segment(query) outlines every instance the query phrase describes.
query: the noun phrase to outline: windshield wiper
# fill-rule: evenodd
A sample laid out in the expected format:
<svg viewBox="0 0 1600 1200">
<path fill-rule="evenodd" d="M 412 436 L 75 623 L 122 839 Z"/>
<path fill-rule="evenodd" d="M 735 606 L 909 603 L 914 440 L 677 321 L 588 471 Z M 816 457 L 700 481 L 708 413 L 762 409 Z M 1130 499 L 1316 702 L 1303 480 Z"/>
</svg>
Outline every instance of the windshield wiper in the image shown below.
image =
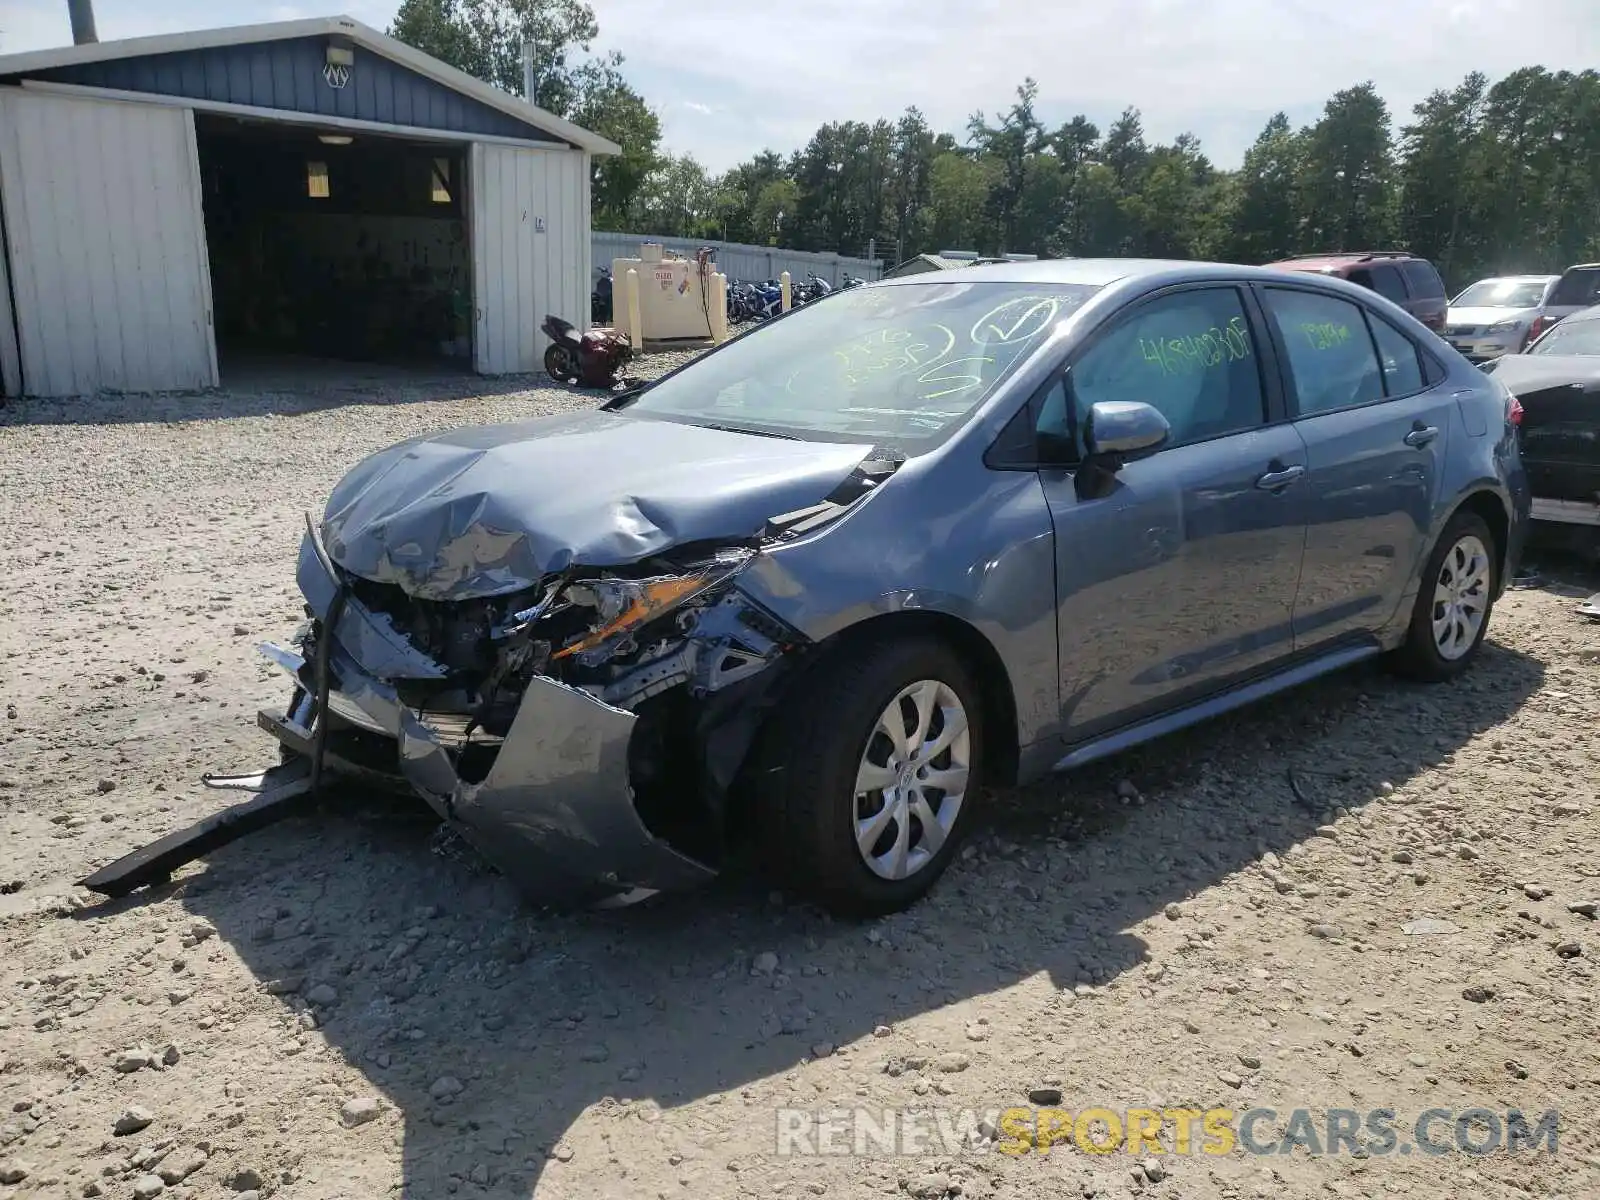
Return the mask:
<svg viewBox="0 0 1600 1200">
<path fill-rule="evenodd" d="M 748 434 L 784 440 L 800 441 L 802 439 L 796 435 L 767 430 L 723 424 L 695 421 L 690 422 L 698 427 L 720 431 Z"/>
<path fill-rule="evenodd" d="M 602 411 L 614 412 L 623 409 L 635 401 L 641 395 L 654 385 L 654 381 L 640 381 L 609 398 L 599 406 Z"/>
</svg>

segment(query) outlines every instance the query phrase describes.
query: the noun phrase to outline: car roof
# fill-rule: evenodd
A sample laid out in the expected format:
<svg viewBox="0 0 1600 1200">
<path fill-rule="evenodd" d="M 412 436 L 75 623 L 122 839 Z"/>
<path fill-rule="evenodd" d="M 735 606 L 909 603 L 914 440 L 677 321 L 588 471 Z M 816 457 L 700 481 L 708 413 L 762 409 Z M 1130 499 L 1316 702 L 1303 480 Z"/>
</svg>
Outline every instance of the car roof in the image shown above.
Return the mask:
<svg viewBox="0 0 1600 1200">
<path fill-rule="evenodd" d="M 1555 280 L 1561 277 L 1555 274 L 1515 274 L 1483 277 L 1473 283 L 1510 282 L 1535 282 Z"/>
<path fill-rule="evenodd" d="M 1186 260 L 1117 258 L 1071 258 L 1067 259 L 994 263 L 937 272 L 927 272 L 877 281 L 872 286 L 878 287 L 977 282 L 989 282 L 1015 284 L 1040 283 L 1101 287 L 1138 278 L 1160 279 L 1164 284 L 1221 277 L 1238 280 L 1282 281 L 1282 272 L 1266 268 L 1224 263 Z"/>
<path fill-rule="evenodd" d="M 1591 270 L 1600 269 L 1600 262 L 1595 263 L 1584 263 L 1574 264 L 1565 269 L 1564 274 L 1582 270 Z"/>
<path fill-rule="evenodd" d="M 1365 262 L 1383 262 L 1426 261 L 1408 251 L 1341 251 L 1298 255 L 1276 261 L 1265 265 L 1275 268 L 1312 272 L 1344 267 Z"/>
<path fill-rule="evenodd" d="M 1573 323 L 1581 323 L 1600 319 L 1600 305 L 1593 305 L 1576 311 L 1563 318 L 1558 324 L 1565 325 Z"/>
</svg>

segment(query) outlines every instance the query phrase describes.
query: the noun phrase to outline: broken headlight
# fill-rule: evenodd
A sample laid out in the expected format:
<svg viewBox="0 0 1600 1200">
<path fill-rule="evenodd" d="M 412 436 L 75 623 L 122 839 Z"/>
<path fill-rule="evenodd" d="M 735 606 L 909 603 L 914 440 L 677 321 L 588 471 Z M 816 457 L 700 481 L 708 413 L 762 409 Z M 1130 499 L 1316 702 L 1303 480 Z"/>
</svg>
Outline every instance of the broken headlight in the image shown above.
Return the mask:
<svg viewBox="0 0 1600 1200">
<path fill-rule="evenodd" d="M 640 628 L 717 587 L 745 566 L 754 555 L 748 551 L 724 551 L 711 561 L 683 575 L 635 579 L 607 577 L 575 582 L 567 587 L 563 598 L 573 605 L 591 608 L 599 613 L 598 623 L 551 656 L 557 660 L 613 647 L 628 640 Z"/>
</svg>

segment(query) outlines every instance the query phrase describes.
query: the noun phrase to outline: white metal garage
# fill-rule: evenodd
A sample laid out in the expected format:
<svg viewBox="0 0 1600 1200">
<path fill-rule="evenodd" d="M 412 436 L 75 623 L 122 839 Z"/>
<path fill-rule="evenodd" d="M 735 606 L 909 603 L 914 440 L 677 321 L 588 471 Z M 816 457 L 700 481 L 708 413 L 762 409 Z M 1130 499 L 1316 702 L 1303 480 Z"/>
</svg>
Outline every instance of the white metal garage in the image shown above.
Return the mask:
<svg viewBox="0 0 1600 1200">
<path fill-rule="evenodd" d="M 448 195 L 459 185 L 434 181 L 461 209 L 470 261 L 470 362 L 486 375 L 537 371 L 546 342 L 537 327 L 548 312 L 585 326 L 590 303 L 590 156 L 618 152 L 615 145 L 345 17 L 100 43 L 0 58 L 0 222 L 6 250 L 0 269 L 0 378 L 6 394 L 61 396 L 114 391 L 188 390 L 218 384 L 216 246 L 208 248 L 205 204 L 196 117 L 245 129 L 289 128 L 326 159 L 350 145 L 403 147 L 416 155 L 465 153 L 465 197 Z"/>
</svg>

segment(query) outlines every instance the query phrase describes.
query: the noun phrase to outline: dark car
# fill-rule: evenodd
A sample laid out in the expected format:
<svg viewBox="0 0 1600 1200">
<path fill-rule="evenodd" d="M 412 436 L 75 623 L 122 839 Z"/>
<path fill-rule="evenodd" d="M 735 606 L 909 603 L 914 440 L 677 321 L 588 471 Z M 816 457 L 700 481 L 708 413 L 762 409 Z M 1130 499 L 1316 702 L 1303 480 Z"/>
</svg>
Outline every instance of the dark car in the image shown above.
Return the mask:
<svg viewBox="0 0 1600 1200">
<path fill-rule="evenodd" d="M 1302 255 L 1266 265 L 1275 269 L 1308 272 L 1338 277 L 1377 292 L 1406 311 L 1435 333 L 1443 334 L 1449 305 L 1443 281 L 1430 261 L 1403 251 L 1353 251 Z"/>
<path fill-rule="evenodd" d="M 1516 397 L 1521 407 L 1520 438 L 1522 455 L 1533 496 L 1532 516 L 1539 522 L 1566 527 L 1573 540 L 1592 552 L 1600 546 L 1600 305 L 1574 312 L 1553 326 L 1522 354 L 1506 355 L 1484 367 Z"/>
<path fill-rule="evenodd" d="M 1546 299 L 1543 311 L 1530 328 L 1528 340 L 1529 345 L 1556 324 L 1576 313 L 1600 303 L 1600 262 L 1571 265 L 1564 271 Z"/>
<path fill-rule="evenodd" d="M 585 412 L 428 434 L 376 453 L 341 480 L 303 539 L 297 577 L 312 620 L 295 645 L 267 651 L 294 678 L 288 703 L 259 717 L 303 771 L 382 777 L 421 798 L 532 894 L 621 902 L 708 878 L 746 838 L 764 846 L 781 881 L 841 912 L 886 912 L 914 902 L 949 863 L 991 786 L 1078 766 L 1371 657 L 1430 681 L 1459 675 L 1476 656 L 1523 539 L 1529 505 L 1507 391 L 1382 297 L 1338 279 L 1200 262 L 1073 260 L 992 265 L 877 282 L 792 311 L 662 377 Z M 119 865 L 88 885 L 126 888 L 131 875 Z"/>
</svg>

